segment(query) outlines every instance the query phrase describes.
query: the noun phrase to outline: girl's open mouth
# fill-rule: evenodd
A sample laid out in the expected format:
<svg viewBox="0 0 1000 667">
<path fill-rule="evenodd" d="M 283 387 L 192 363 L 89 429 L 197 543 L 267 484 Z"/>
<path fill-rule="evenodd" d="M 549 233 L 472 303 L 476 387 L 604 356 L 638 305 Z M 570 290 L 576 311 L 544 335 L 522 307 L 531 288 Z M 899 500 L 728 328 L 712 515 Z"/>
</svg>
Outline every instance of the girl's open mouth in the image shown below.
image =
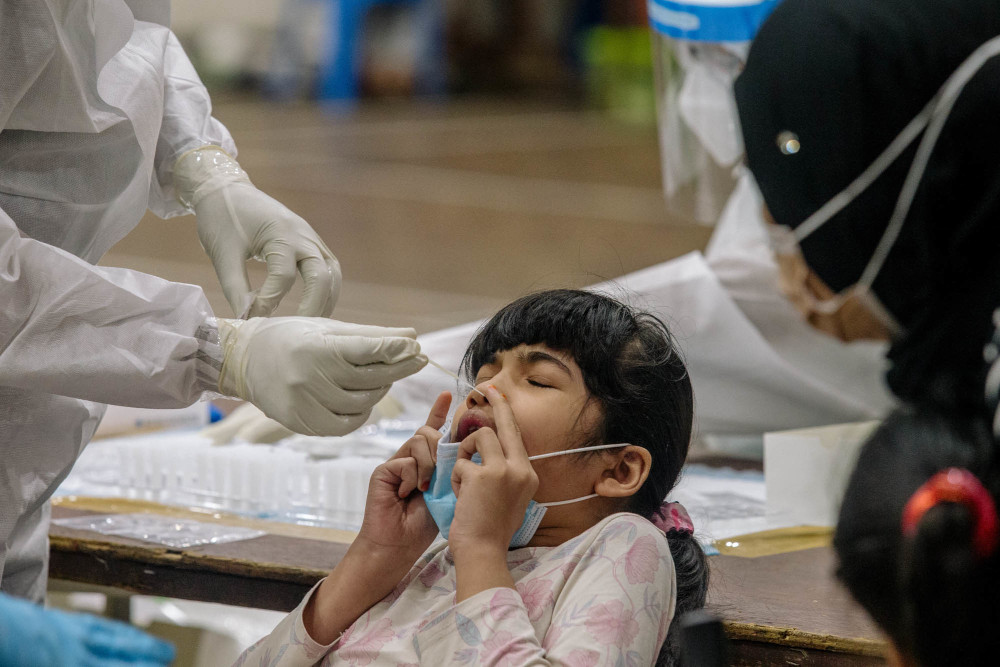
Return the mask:
<svg viewBox="0 0 1000 667">
<path fill-rule="evenodd" d="M 460 442 L 480 428 L 487 427 L 495 429 L 495 425 L 493 420 L 479 410 L 470 410 L 464 414 L 459 422 L 456 434 L 456 439 Z"/>
</svg>

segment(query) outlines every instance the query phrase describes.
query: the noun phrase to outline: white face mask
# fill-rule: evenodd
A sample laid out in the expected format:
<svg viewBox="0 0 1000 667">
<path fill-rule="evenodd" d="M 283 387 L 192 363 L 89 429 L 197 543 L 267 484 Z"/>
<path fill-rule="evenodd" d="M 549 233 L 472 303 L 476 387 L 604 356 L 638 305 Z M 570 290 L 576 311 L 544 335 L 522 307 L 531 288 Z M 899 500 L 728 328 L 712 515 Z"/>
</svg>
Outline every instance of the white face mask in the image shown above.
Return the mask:
<svg viewBox="0 0 1000 667">
<path fill-rule="evenodd" d="M 743 58 L 720 46 L 701 45 L 699 50 L 678 49 L 677 55 L 684 72 L 684 80 L 679 92 L 677 102 L 680 115 L 686 125 L 697 138 L 720 167 L 733 166 L 743 153 L 743 145 L 732 84 L 742 68 Z"/>
<path fill-rule="evenodd" d="M 454 513 L 457 500 L 451 485 L 451 475 L 456 462 L 460 443 L 442 442 L 438 442 L 436 466 L 428 489 L 424 494 L 424 501 L 443 537 L 447 540 Z M 541 503 L 531 500 L 526 511 L 521 525 L 511 539 L 510 548 L 518 548 L 524 546 L 531 540 L 537 530 L 548 507 L 575 503 L 597 497 L 597 492 L 576 498 L 553 502 Z M 534 460 L 582 452 L 625 447 L 629 443 L 620 443 L 578 448 L 538 455 L 530 456 L 528 460 Z M 477 452 L 471 459 L 478 464 L 481 459 Z M 449 436 L 445 435 L 443 441 Z"/>
<path fill-rule="evenodd" d="M 981 45 L 950 75 L 936 94 L 862 174 L 794 229 L 777 225 L 769 225 L 772 247 L 777 255 L 801 255 L 801 242 L 851 203 L 888 169 L 922 132 L 923 136 L 900 192 L 892 215 L 884 233 L 857 283 L 829 299 L 815 301 L 812 307 L 817 312 L 827 314 L 835 313 L 849 297 L 857 298 L 894 333 L 901 329 L 897 321 L 882 305 L 872 290 L 873 283 L 899 236 L 934 148 L 955 102 L 968 82 L 986 62 L 1000 53 L 1000 37 L 996 37 Z M 781 132 L 778 140 L 784 152 L 795 153 L 802 149 L 793 133 Z"/>
</svg>

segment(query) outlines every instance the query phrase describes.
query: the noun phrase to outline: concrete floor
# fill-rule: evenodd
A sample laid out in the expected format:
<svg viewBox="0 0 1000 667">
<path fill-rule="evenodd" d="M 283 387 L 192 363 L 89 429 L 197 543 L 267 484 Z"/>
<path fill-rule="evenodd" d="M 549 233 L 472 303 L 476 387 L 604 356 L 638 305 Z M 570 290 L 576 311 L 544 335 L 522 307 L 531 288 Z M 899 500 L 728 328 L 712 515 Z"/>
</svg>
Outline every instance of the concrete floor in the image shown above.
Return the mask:
<svg viewBox="0 0 1000 667">
<path fill-rule="evenodd" d="M 521 294 L 546 287 L 582 286 L 649 266 L 704 246 L 711 230 L 669 217 L 663 202 L 655 128 L 625 127 L 596 112 L 512 102 L 471 101 L 433 105 L 410 103 L 364 108 L 352 114 L 327 114 L 314 105 L 279 106 L 256 101 L 216 101 L 216 116 L 228 126 L 240 149 L 239 159 L 257 186 L 309 220 L 340 260 L 345 278 L 335 318 L 368 323 L 413 326 L 423 333 L 485 316 Z M 164 221 L 148 213 L 136 230 L 106 255 L 101 264 L 133 268 L 174 280 L 202 285 L 218 315 L 230 315 L 211 266 L 198 244 L 192 216 Z M 263 265 L 253 262 L 250 277 L 256 286 L 263 280 Z M 284 302 L 278 314 L 294 314 L 296 300 Z"/>
</svg>

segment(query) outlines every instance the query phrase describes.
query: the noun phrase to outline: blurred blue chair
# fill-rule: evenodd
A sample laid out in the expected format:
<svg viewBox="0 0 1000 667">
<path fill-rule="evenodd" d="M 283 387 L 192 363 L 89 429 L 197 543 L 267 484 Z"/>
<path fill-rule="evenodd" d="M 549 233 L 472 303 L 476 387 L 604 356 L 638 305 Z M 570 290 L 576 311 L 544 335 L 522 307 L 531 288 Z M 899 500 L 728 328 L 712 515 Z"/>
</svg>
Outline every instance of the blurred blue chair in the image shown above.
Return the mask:
<svg viewBox="0 0 1000 667">
<path fill-rule="evenodd" d="M 329 48 L 320 66 L 318 85 L 318 97 L 321 101 L 344 102 L 355 100 L 358 95 L 364 25 L 367 14 L 376 4 L 414 5 L 414 18 L 417 22 L 418 50 L 416 57 L 416 89 L 419 94 L 436 95 L 444 92 L 446 81 L 444 66 L 444 17 L 443 0 L 330 0 L 329 23 Z"/>
</svg>

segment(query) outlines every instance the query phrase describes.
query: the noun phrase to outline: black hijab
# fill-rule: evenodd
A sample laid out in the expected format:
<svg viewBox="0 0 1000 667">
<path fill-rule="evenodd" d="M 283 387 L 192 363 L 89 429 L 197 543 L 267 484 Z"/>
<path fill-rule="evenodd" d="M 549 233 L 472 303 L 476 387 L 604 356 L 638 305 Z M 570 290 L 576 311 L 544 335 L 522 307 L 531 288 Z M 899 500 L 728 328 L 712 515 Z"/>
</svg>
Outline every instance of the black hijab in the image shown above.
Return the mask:
<svg viewBox="0 0 1000 667">
<path fill-rule="evenodd" d="M 736 97 L 751 171 L 776 222 L 794 228 L 862 173 L 932 98 L 946 79 L 979 46 L 1000 33 L 1000 0 L 785 0 L 762 26 L 751 49 L 745 70 L 736 82 Z M 993 58 L 972 78 L 958 99 L 938 141 L 900 235 L 874 283 L 874 293 L 906 330 L 891 346 L 889 385 L 901 398 L 977 409 L 983 405 L 983 347 L 992 332 L 991 314 L 1000 304 L 1000 58 Z M 835 292 L 857 283 L 887 225 L 920 137 L 861 195 L 801 243 L 807 263 Z M 777 136 L 792 131 L 800 141 L 800 152 L 786 155 L 778 147 Z"/>
</svg>

